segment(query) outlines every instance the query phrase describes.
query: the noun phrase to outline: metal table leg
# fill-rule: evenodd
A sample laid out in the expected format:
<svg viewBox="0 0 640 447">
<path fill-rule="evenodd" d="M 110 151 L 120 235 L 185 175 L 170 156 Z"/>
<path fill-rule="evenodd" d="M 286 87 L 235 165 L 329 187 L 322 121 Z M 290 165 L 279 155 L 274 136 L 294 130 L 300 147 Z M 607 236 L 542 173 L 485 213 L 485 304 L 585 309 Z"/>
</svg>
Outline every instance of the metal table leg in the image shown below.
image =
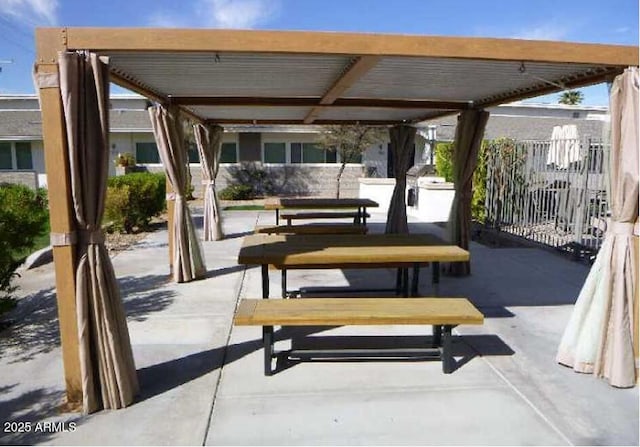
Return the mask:
<svg viewBox="0 0 640 447">
<path fill-rule="evenodd" d="M 276 225 L 279 225 L 279 209 L 276 208 L 275 211 L 275 217 Z"/>
<path fill-rule="evenodd" d="M 269 277 L 268 264 L 262 264 L 261 268 L 262 282 L 262 298 L 264 299 L 268 299 L 269 297 Z"/>
<path fill-rule="evenodd" d="M 363 212 L 362 213 L 362 224 L 365 228 L 366 226 L 366 218 L 367 216 L 366 207 L 362 207 Z"/>
<path fill-rule="evenodd" d="M 442 353 L 443 373 L 448 374 L 452 373 L 455 367 L 455 360 L 453 356 L 452 347 L 452 335 L 451 337 L 452 325 L 443 325 L 443 338 Z"/>
<path fill-rule="evenodd" d="M 263 326 L 263 334 L 264 356 L 264 372 L 265 376 L 271 376 L 273 372 L 271 367 L 273 355 L 273 326 Z"/>
</svg>

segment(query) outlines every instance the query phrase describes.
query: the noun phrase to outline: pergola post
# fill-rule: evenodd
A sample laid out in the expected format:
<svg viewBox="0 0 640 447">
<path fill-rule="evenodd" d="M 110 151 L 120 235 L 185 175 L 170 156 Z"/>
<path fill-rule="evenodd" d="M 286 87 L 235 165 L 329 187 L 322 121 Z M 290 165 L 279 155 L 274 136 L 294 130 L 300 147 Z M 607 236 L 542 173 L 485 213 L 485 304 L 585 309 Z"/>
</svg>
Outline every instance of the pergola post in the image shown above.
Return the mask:
<svg viewBox="0 0 640 447">
<path fill-rule="evenodd" d="M 37 57 L 36 64 L 36 79 L 49 78 L 51 82 L 38 82 L 42 121 L 42 128 L 48 189 L 51 234 L 70 234 L 75 230 L 72 210 L 71 187 L 66 140 L 64 119 L 60 91 L 57 58 L 58 51 L 64 51 L 64 34 L 60 30 L 40 29 L 36 32 Z M 56 282 L 56 294 L 67 401 L 65 409 L 77 411 L 81 409 L 83 399 L 79 351 L 79 341 L 76 310 L 76 280 L 75 275 L 76 265 L 75 246 L 70 244 L 57 246 L 53 244 L 53 253 Z"/>
</svg>

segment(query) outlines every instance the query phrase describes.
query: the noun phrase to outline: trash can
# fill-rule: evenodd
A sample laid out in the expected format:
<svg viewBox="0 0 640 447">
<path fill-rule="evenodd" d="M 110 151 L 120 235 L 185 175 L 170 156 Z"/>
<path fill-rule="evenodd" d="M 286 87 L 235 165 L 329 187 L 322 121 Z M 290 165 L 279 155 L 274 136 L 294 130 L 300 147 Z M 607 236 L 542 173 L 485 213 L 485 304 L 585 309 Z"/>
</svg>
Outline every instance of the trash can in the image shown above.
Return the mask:
<svg viewBox="0 0 640 447">
<path fill-rule="evenodd" d="M 407 206 L 415 206 L 416 198 L 416 193 L 415 188 L 409 188 L 407 194 Z"/>
</svg>

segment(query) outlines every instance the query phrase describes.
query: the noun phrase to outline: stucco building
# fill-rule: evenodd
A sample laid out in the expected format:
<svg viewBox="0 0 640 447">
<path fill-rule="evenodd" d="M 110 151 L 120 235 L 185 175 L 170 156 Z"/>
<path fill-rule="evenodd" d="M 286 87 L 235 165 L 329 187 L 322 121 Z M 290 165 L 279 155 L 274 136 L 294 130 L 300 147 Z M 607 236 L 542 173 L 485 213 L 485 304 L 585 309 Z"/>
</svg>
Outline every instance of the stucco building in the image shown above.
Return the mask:
<svg viewBox="0 0 640 447">
<path fill-rule="evenodd" d="M 222 187 L 231 182 L 242 162 L 251 162 L 268 172 L 273 186 L 278 193 L 324 195 L 332 195 L 335 189 L 335 179 L 340 163 L 339 154 L 317 148 L 316 143 L 322 128 L 318 126 L 234 126 L 225 126 L 218 186 Z M 40 111 L 36 95 L 2 95 L 0 99 L 0 182 L 19 182 L 34 186 L 46 186 L 46 177 Z M 490 139 L 506 136 L 519 140 L 548 140 L 555 125 L 576 124 L 580 138 L 601 138 L 606 131 L 609 114 L 606 107 L 514 103 L 490 108 L 491 116 L 486 129 L 485 138 Z M 148 104 L 145 98 L 133 95 L 113 95 L 111 99 L 110 122 L 111 129 L 110 142 L 112 160 L 120 153 L 132 153 L 138 163 L 153 171 L 162 170 L 146 108 Z M 363 176 L 376 177 L 391 177 L 391 161 L 387 142 L 367 149 L 360 162 L 347 164 L 340 189 L 343 196 L 354 196 L 358 194 L 358 178 Z M 430 125 L 439 141 L 453 141 L 456 117 L 450 116 L 422 124 L 416 140 L 415 164 L 427 162 L 425 151 Z M 193 184 L 199 191 L 200 175 L 197 151 L 191 147 L 190 155 Z M 115 163 L 110 164 L 111 174 L 115 175 Z"/>
</svg>

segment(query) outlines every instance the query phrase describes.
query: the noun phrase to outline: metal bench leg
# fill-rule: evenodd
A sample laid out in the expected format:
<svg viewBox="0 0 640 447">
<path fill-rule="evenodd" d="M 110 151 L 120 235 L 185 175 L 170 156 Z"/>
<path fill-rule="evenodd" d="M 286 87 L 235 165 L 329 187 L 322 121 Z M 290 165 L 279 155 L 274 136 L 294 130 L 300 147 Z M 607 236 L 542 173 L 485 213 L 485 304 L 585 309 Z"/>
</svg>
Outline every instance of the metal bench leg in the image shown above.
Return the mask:
<svg viewBox="0 0 640 447">
<path fill-rule="evenodd" d="M 276 209 L 275 212 L 275 219 L 276 225 L 279 225 L 279 209 Z"/>
<path fill-rule="evenodd" d="M 433 342 L 433 346 L 436 347 L 442 347 L 442 325 L 434 325 L 432 326 Z"/>
<path fill-rule="evenodd" d="M 282 294 L 282 298 L 287 298 L 287 270 L 282 268 L 281 273 L 281 282 Z"/>
<path fill-rule="evenodd" d="M 403 268 L 402 271 L 403 292 L 403 297 L 409 297 L 409 269 L 407 268 Z"/>
<path fill-rule="evenodd" d="M 418 296 L 419 282 L 419 278 L 420 264 L 416 262 L 413 266 L 413 272 L 411 290 L 411 296 L 415 297 Z"/>
<path fill-rule="evenodd" d="M 261 268 L 262 282 L 262 298 L 264 299 L 268 299 L 269 297 L 269 277 L 268 264 L 262 264 Z"/>
<path fill-rule="evenodd" d="M 274 373 L 271 367 L 273 355 L 273 326 L 263 326 L 263 333 L 264 355 L 264 372 L 265 376 L 270 376 Z"/>
<path fill-rule="evenodd" d="M 432 262 L 432 281 L 434 292 L 434 296 L 438 296 L 439 294 L 440 272 L 440 262 Z"/>
<path fill-rule="evenodd" d="M 452 347 L 452 334 L 451 336 L 452 326 L 450 325 L 443 325 L 443 336 L 442 353 L 443 373 L 448 374 L 452 373 L 455 368 L 455 360 L 453 356 Z"/>
</svg>

